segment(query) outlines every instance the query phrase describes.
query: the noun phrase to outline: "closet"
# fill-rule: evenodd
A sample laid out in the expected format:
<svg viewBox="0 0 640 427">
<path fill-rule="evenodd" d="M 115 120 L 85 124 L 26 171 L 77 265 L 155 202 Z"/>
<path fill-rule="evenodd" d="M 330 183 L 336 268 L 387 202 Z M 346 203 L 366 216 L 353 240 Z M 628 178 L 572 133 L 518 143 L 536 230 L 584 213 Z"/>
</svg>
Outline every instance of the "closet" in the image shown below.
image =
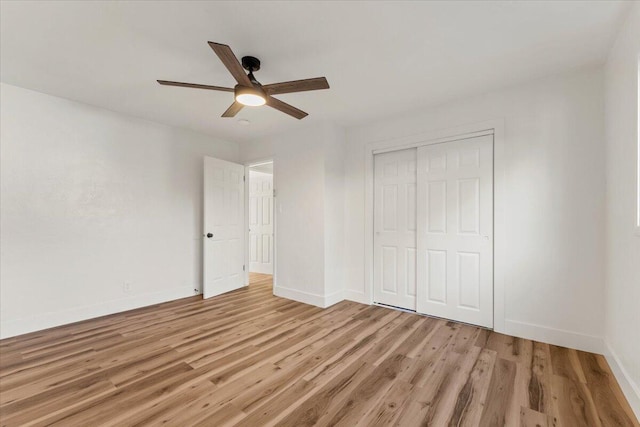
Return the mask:
<svg viewBox="0 0 640 427">
<path fill-rule="evenodd" d="M 376 154 L 374 158 L 374 281 L 374 302 L 421 313 L 487 327 L 493 327 L 493 135 L 477 137 Z"/>
</svg>

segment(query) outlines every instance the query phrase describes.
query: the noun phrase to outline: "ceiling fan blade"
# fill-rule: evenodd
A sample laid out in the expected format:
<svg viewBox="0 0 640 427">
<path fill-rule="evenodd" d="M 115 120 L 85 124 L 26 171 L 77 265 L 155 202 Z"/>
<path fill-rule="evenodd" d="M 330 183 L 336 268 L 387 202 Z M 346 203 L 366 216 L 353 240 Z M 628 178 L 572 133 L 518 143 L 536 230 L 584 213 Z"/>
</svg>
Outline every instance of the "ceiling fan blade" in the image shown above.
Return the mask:
<svg viewBox="0 0 640 427">
<path fill-rule="evenodd" d="M 230 92 L 234 92 L 234 88 L 230 88 L 215 86 L 198 84 L 178 82 L 161 80 L 157 80 L 158 83 L 162 85 L 174 86 L 194 88 L 221 91 Z"/>
<path fill-rule="evenodd" d="M 236 116 L 237 113 L 243 108 L 243 104 L 242 104 L 238 102 L 234 101 L 228 109 L 223 113 L 221 117 L 226 117 L 228 118 Z"/>
<path fill-rule="evenodd" d="M 297 92 L 326 89 L 329 89 L 329 84 L 325 77 L 318 77 L 320 78 L 315 78 L 284 82 L 265 85 L 262 88 L 269 94 L 280 94 Z"/>
<path fill-rule="evenodd" d="M 209 41 L 209 45 L 217 55 L 225 66 L 240 85 L 249 87 L 253 87 L 252 83 L 235 55 L 229 46 Z"/>
<path fill-rule="evenodd" d="M 277 99 L 267 95 L 266 100 L 266 104 L 273 108 L 274 108 L 282 112 L 292 116 L 298 119 L 302 119 L 309 114 Z"/>
</svg>

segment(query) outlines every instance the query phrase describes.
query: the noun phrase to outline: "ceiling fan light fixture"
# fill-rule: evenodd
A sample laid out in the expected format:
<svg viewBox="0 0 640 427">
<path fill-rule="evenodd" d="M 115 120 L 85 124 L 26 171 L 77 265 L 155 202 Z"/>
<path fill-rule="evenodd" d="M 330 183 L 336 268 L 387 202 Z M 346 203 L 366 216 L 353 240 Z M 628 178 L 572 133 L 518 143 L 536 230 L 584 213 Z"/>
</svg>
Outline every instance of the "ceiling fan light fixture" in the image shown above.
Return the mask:
<svg viewBox="0 0 640 427">
<path fill-rule="evenodd" d="M 243 86 L 238 85 L 235 89 L 235 100 L 241 104 L 248 106 L 260 106 L 266 104 L 266 98 L 262 92 L 255 88 L 251 88 Z"/>
<path fill-rule="evenodd" d="M 220 117 L 227 118 L 235 117 L 245 106 L 259 106 L 266 105 L 299 120 L 307 116 L 307 113 L 272 96 L 280 94 L 301 92 L 324 89 L 329 89 L 329 85 L 325 77 L 321 77 L 261 85 L 254 76 L 254 72 L 260 70 L 260 60 L 251 56 L 242 57 L 242 64 L 228 45 L 208 41 L 209 45 L 238 84 L 234 88 L 161 80 L 156 81 L 162 85 L 194 88 L 228 92 L 234 92 L 234 101 Z"/>
</svg>

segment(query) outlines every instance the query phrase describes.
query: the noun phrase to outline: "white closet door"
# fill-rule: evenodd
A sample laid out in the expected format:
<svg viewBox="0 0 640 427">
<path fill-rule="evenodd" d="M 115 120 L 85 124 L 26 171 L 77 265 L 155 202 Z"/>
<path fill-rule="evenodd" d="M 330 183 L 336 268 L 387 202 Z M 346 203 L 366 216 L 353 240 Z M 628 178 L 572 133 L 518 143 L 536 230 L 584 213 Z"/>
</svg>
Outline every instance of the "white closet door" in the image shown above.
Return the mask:
<svg viewBox="0 0 640 427">
<path fill-rule="evenodd" d="M 273 175 L 266 173 L 251 171 L 249 179 L 249 211 L 250 271 L 265 274 L 273 274 Z"/>
<path fill-rule="evenodd" d="M 203 297 L 207 298 L 239 288 L 243 286 L 244 268 L 244 167 L 245 166 L 205 156 L 204 165 L 204 224 L 203 273 Z"/>
<path fill-rule="evenodd" d="M 374 178 L 375 182 L 374 241 L 374 301 L 380 303 L 412 310 L 416 310 L 416 148 L 375 155 L 375 162 Z"/>
<path fill-rule="evenodd" d="M 493 136 L 484 136 L 471 139 L 418 147 L 417 186 L 418 190 L 417 221 L 418 274 L 417 279 L 417 311 L 422 313 L 487 327 L 493 327 Z"/>
</svg>

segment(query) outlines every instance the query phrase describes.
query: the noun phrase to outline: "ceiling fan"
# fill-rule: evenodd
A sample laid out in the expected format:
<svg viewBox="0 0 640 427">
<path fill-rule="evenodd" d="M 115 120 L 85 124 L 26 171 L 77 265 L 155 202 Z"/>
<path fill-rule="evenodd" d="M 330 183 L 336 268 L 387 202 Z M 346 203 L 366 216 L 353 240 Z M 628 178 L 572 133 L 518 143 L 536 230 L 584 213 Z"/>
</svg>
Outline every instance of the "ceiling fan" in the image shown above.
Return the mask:
<svg viewBox="0 0 640 427">
<path fill-rule="evenodd" d="M 257 81 L 252 72 L 260 70 L 260 60 L 252 56 L 244 56 L 241 64 L 229 46 L 223 44 L 207 42 L 238 83 L 234 88 L 161 80 L 157 80 L 159 84 L 165 85 L 204 89 L 228 92 L 234 92 L 235 100 L 227 110 L 223 113 L 221 117 L 233 117 L 245 106 L 256 106 L 267 105 L 298 119 L 306 117 L 307 113 L 273 97 L 273 95 L 323 89 L 328 89 L 329 85 L 325 77 L 306 79 L 263 85 Z M 247 69 L 248 74 L 242 69 Z"/>
</svg>

